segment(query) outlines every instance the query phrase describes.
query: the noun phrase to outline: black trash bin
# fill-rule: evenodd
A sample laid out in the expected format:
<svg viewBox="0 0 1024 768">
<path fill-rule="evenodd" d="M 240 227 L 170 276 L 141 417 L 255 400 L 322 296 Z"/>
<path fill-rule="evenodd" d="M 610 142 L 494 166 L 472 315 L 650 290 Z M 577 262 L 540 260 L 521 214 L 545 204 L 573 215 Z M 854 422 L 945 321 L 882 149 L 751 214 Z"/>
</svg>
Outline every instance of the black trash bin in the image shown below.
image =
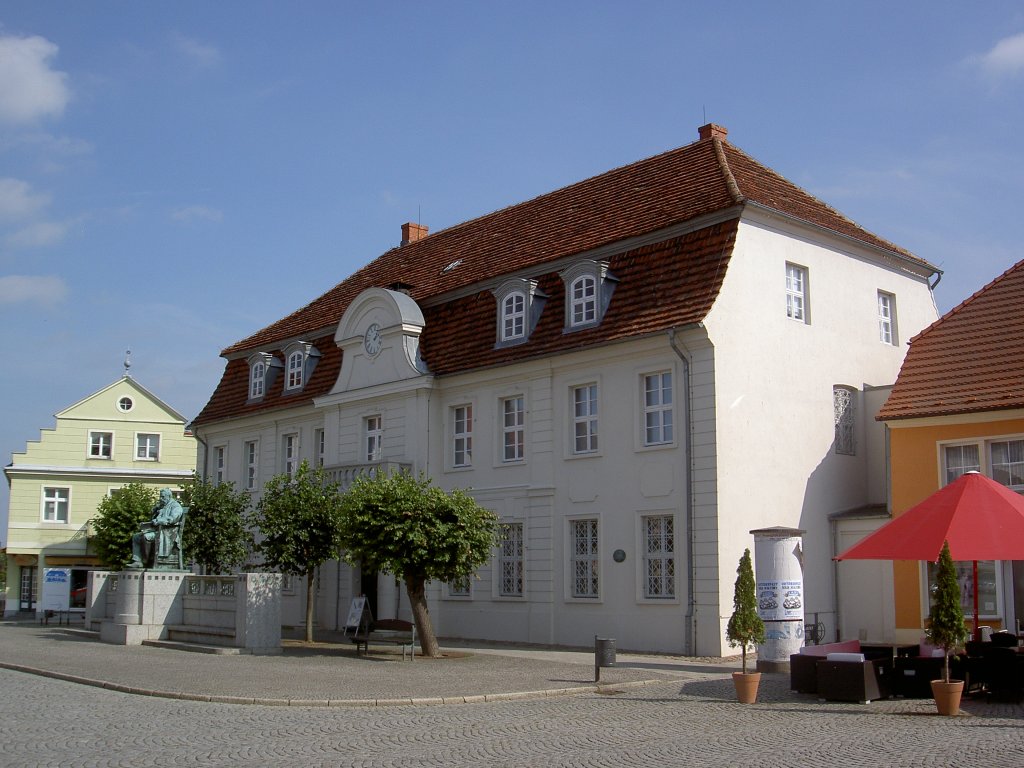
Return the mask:
<svg viewBox="0 0 1024 768">
<path fill-rule="evenodd" d="M 595 636 L 595 681 L 600 681 L 600 669 L 603 667 L 614 667 L 616 662 L 616 642 L 614 638 L 602 638 Z"/>
</svg>

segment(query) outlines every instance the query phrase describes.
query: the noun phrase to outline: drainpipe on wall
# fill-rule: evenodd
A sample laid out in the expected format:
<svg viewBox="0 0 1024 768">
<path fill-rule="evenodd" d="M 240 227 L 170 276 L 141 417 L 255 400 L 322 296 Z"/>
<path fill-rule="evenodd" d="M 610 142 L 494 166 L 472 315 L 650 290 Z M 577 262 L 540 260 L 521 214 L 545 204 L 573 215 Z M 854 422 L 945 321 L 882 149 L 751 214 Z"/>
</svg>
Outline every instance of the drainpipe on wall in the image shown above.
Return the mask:
<svg viewBox="0 0 1024 768">
<path fill-rule="evenodd" d="M 197 428 L 191 425 L 190 424 L 191 431 L 197 442 L 201 444 L 203 448 L 202 472 L 199 479 L 206 480 L 207 478 L 208 448 L 207 443 L 201 438 Z"/>
<path fill-rule="evenodd" d="M 693 492 L 693 459 L 691 425 L 690 421 L 692 392 L 690 382 L 690 373 L 692 354 L 676 337 L 676 328 L 672 327 L 668 332 L 670 346 L 683 364 L 683 425 L 685 460 L 686 464 L 684 472 L 686 479 L 685 523 L 687 531 L 686 542 L 686 555 L 688 567 L 684 644 L 686 655 L 697 655 L 696 642 L 695 592 L 696 567 L 694 557 L 695 545 Z"/>
</svg>

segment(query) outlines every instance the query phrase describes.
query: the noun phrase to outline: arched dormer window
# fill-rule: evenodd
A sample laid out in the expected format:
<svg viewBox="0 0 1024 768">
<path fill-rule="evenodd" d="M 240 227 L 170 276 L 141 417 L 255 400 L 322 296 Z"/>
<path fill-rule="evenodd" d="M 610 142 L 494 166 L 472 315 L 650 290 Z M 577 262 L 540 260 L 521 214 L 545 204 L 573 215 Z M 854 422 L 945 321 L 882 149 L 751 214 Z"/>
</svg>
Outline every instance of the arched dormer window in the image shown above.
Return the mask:
<svg viewBox="0 0 1024 768">
<path fill-rule="evenodd" d="M 276 370 L 280 368 L 280 362 L 270 354 L 262 352 L 257 352 L 248 358 L 249 370 L 249 377 L 248 400 L 257 400 L 263 398 L 273 382 Z"/>
<path fill-rule="evenodd" d="M 292 392 L 300 390 L 305 386 L 320 356 L 319 352 L 311 343 L 299 341 L 288 345 L 284 348 L 285 362 L 285 383 L 284 388 L 285 392 Z"/>
<path fill-rule="evenodd" d="M 535 328 L 546 298 L 537 288 L 537 281 L 515 278 L 504 282 L 493 291 L 497 301 L 497 347 L 507 346 L 525 342 Z"/>
<path fill-rule="evenodd" d="M 286 389 L 297 389 L 302 387 L 304 382 L 303 377 L 303 373 L 305 354 L 301 351 L 294 351 L 288 355 L 286 371 L 287 369 Z"/>
<path fill-rule="evenodd" d="M 249 395 L 250 399 L 262 398 L 265 392 L 266 364 L 264 361 L 260 360 L 253 365 L 250 371 L 250 382 Z"/>
<path fill-rule="evenodd" d="M 525 337 L 525 312 L 526 300 L 524 292 L 516 290 L 506 296 L 502 303 L 499 341 L 509 341 Z"/>
<path fill-rule="evenodd" d="M 566 289 L 564 332 L 569 332 L 592 327 L 600 323 L 609 304 L 617 280 L 608 271 L 607 263 L 590 260 L 582 260 L 560 274 Z"/>
<path fill-rule="evenodd" d="M 577 278 L 571 283 L 569 292 L 570 300 L 570 326 L 574 327 L 592 324 L 597 320 L 597 302 L 596 279 L 591 275 L 587 274 Z"/>
</svg>

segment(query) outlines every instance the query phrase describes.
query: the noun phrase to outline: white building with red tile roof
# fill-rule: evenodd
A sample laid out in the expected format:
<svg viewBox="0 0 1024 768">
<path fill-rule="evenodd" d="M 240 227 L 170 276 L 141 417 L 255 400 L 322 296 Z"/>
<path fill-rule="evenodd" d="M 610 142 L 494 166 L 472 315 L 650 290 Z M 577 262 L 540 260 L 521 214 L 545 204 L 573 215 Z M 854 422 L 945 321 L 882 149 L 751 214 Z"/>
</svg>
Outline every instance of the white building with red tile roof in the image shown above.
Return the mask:
<svg viewBox="0 0 1024 768">
<path fill-rule="evenodd" d="M 436 233 L 412 224 L 404 226 L 402 242 L 306 306 L 227 348 L 224 377 L 193 425 L 207 454 L 201 470 L 259 494 L 264 481 L 308 458 L 343 480 L 378 464 L 423 472 L 444 488 L 464 487 L 509 525 L 491 563 L 465 584 L 432 585 L 429 606 L 439 636 L 588 646 L 596 635 L 616 637 L 620 648 L 704 655 L 723 654 L 736 565 L 754 530 L 776 525 L 803 529 L 806 609 L 834 628 L 836 613 L 829 514 L 886 499 L 883 465 L 866 448 L 881 441 L 873 420 L 884 387 L 896 380 L 908 337 L 937 319 L 930 283 L 938 269 L 862 228 L 733 146 L 720 126 L 707 125 L 698 141 Z M 351 596 L 366 593 L 382 618 L 408 610 L 391 575 L 368 574 L 334 563 L 320 571 L 319 624 L 330 629 L 343 625 Z"/>
</svg>

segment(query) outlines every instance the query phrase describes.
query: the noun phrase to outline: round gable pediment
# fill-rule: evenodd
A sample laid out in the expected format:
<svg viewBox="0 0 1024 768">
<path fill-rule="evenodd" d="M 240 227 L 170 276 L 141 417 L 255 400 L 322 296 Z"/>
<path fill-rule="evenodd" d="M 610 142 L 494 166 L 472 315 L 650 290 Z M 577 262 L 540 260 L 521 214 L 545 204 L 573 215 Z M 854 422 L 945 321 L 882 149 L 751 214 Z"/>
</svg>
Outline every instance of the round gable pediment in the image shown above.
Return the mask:
<svg viewBox="0 0 1024 768">
<path fill-rule="evenodd" d="M 408 333 L 418 336 L 425 323 L 423 315 L 417 303 L 409 296 L 400 292 L 382 288 L 370 288 L 359 294 L 351 303 L 339 322 L 334 341 L 342 348 L 355 339 L 361 340 L 368 327 L 374 325 L 385 330 L 400 327 Z"/>
</svg>

